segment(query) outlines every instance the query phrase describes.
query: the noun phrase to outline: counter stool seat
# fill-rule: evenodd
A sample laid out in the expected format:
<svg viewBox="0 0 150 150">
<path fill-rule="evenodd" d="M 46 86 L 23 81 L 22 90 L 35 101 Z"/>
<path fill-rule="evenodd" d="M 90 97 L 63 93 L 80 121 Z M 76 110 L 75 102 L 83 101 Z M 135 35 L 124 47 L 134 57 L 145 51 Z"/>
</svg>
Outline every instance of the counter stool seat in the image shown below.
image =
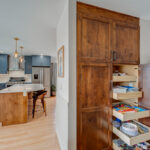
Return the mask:
<svg viewBox="0 0 150 150">
<path fill-rule="evenodd" d="M 46 104 L 44 98 L 47 93 L 47 91 L 43 90 L 39 90 L 41 91 L 37 91 L 33 92 L 33 103 L 32 116 L 34 118 L 35 113 L 36 101 L 39 99 L 41 99 L 41 101 L 43 108 L 44 113 L 45 111 L 45 117 L 47 115 L 46 112 Z"/>
</svg>

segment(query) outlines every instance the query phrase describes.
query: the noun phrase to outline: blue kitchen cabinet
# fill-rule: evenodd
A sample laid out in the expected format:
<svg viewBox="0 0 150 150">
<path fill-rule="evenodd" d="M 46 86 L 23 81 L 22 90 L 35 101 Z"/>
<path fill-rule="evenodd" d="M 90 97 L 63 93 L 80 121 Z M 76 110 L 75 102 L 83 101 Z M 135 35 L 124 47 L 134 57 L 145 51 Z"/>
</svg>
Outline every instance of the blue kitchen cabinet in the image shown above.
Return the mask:
<svg viewBox="0 0 150 150">
<path fill-rule="evenodd" d="M 32 66 L 35 67 L 50 67 L 51 63 L 51 57 L 49 56 L 38 55 L 34 55 L 33 57 L 32 55 Z"/>
<path fill-rule="evenodd" d="M 25 69 L 24 67 L 25 74 L 32 74 L 32 56 L 24 56 L 25 64 Z"/>
<path fill-rule="evenodd" d="M 7 74 L 8 72 L 8 64 L 9 66 L 8 57 L 10 57 L 6 54 L 0 54 L 0 74 Z"/>
<path fill-rule="evenodd" d="M 6 89 L 6 84 L 4 83 L 0 83 L 0 90 L 4 89 L 5 87 Z"/>
</svg>

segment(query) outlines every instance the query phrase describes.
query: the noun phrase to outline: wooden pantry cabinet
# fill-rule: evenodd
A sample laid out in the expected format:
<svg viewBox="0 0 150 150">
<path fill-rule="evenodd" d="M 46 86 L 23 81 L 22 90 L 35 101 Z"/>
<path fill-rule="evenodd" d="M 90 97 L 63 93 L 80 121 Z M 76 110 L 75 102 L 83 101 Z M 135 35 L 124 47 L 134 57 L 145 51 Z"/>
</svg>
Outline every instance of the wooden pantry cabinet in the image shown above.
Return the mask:
<svg viewBox="0 0 150 150">
<path fill-rule="evenodd" d="M 113 145 L 112 138 L 113 130 L 112 123 L 112 119 L 114 115 L 123 119 L 134 119 L 134 118 L 127 115 L 123 116 L 113 111 L 112 107 L 113 103 L 113 95 L 117 98 L 123 97 L 123 101 L 131 97 L 135 99 L 138 104 L 138 98 L 142 96 L 141 92 L 136 92 L 132 95 L 129 94 L 125 95 L 116 95 L 112 93 L 113 79 L 113 70 L 115 67 L 115 65 L 122 65 L 127 64 L 132 66 L 128 69 L 133 71 L 130 72 L 139 72 L 138 68 L 131 65 L 136 65 L 138 66 L 140 62 L 139 57 L 139 18 L 134 17 L 118 13 L 104 9 L 92 6 L 78 2 L 77 5 L 77 150 L 108 150 L 112 149 Z M 136 86 L 138 86 L 139 77 L 131 73 L 127 76 L 119 79 L 119 82 L 130 82 L 130 80 L 134 83 L 136 79 Z M 147 112 L 141 114 L 145 117 L 148 116 Z M 137 115 L 140 115 L 135 113 L 135 119 L 139 118 Z M 127 67 L 120 67 L 126 70 Z M 116 77 L 115 80 L 118 80 Z M 133 69 L 137 68 L 137 70 Z M 132 104 L 135 102 L 134 100 Z"/>
</svg>

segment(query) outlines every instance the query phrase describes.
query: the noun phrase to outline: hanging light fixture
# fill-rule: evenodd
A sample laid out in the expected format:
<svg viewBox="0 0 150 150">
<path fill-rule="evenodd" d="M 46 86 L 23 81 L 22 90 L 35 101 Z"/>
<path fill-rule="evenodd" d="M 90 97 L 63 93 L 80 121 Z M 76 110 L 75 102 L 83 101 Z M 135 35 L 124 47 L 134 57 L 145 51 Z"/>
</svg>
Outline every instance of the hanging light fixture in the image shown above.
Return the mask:
<svg viewBox="0 0 150 150">
<path fill-rule="evenodd" d="M 23 48 L 25 47 L 21 46 L 20 47 L 21 51 L 21 55 L 19 59 L 19 60 L 22 64 L 24 60 L 23 54 L 22 51 L 23 53 Z"/>
<path fill-rule="evenodd" d="M 19 39 L 20 38 L 16 37 L 14 39 L 16 42 L 16 49 L 14 53 L 14 57 L 17 58 L 18 57 L 17 44 L 17 43 Z"/>
</svg>

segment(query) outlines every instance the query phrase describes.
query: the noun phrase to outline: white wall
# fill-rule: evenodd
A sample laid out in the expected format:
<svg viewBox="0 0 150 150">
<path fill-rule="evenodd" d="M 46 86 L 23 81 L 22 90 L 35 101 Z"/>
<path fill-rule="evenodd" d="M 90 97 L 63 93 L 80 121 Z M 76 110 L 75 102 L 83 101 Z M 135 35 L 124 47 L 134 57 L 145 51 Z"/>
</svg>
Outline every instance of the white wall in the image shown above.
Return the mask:
<svg viewBox="0 0 150 150">
<path fill-rule="evenodd" d="M 57 51 L 63 44 L 64 46 L 64 78 L 57 78 L 57 87 L 56 106 L 56 128 L 59 141 L 61 148 L 61 150 L 68 150 L 68 111 L 69 93 L 68 88 L 69 90 L 69 64 L 69 52 L 68 41 L 69 37 L 68 14 L 68 2 L 66 2 L 66 5 L 61 17 L 61 18 L 57 27 Z"/>
<path fill-rule="evenodd" d="M 140 33 L 140 54 L 141 64 L 145 64 L 150 63 L 150 21 L 144 20 L 140 20 L 140 28 L 141 26 Z"/>
<path fill-rule="evenodd" d="M 62 150 L 76 150 L 76 0 L 68 0 L 60 21 L 57 28 L 57 49 L 59 49 L 63 44 L 65 48 L 64 52 L 65 64 L 65 71 L 64 78 L 57 78 L 57 90 L 56 111 L 56 123 L 57 133 L 61 147 Z"/>
<path fill-rule="evenodd" d="M 76 112 L 77 114 L 76 104 L 77 102 L 76 87 L 77 89 L 76 84 L 76 23 L 76 0 L 69 0 L 69 101 L 68 116 L 68 137 L 69 141 L 68 146 L 68 150 L 76 150 L 76 138 L 77 128 L 77 117 Z"/>
</svg>

